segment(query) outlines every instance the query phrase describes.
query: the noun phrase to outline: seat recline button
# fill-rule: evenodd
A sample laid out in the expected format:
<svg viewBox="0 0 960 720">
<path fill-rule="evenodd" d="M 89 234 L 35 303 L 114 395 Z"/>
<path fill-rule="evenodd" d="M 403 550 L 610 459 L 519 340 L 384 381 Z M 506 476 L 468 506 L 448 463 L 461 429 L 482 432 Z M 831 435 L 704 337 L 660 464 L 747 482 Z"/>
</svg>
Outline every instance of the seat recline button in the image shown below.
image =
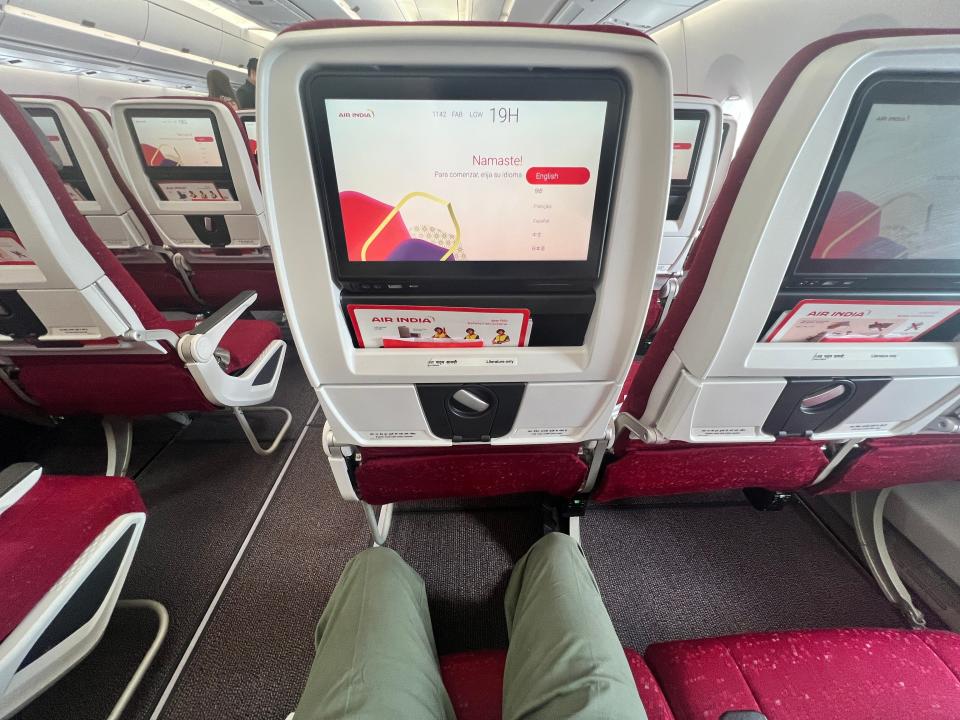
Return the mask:
<svg viewBox="0 0 960 720">
<path fill-rule="evenodd" d="M 452 396 L 452 400 L 456 403 L 471 411 L 478 413 L 486 412 L 490 407 L 490 403 L 469 390 L 460 388 Z"/>
</svg>

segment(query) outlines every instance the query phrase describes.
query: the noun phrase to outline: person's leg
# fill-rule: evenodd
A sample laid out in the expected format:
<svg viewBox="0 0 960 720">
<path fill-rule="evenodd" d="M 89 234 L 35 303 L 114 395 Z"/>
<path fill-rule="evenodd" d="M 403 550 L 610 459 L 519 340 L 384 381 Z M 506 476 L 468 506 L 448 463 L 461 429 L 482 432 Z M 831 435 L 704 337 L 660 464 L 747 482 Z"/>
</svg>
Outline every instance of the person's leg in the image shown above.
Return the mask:
<svg viewBox="0 0 960 720">
<path fill-rule="evenodd" d="M 454 720 L 455 715 L 441 678 L 423 581 L 417 573 L 392 550 L 377 546 L 363 551 L 348 562 L 321 617 L 316 630 L 316 656 L 293 720 L 318 720 L 420 718 L 427 720 Z"/>
<path fill-rule="evenodd" d="M 515 566 L 507 588 L 505 604 L 509 643 L 504 679 L 503 720 L 552 720 L 557 718 L 591 720 L 644 720 L 646 715 L 625 655 L 603 603 L 595 579 L 577 543 L 567 535 L 555 532 L 542 537 Z"/>
</svg>

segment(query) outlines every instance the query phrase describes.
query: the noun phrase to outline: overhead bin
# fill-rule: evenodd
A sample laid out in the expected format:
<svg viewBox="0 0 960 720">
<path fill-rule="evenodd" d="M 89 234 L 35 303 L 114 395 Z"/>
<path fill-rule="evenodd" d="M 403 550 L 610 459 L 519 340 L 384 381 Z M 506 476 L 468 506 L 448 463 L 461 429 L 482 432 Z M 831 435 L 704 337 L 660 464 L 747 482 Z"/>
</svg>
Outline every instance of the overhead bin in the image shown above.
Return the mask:
<svg viewBox="0 0 960 720">
<path fill-rule="evenodd" d="M 141 0 L 87 0 L 83 2 L 65 3 L 55 0 L 15 0 L 0 10 L 0 39 L 6 46 L 40 49 L 60 57 L 79 56 L 109 59 L 113 67 L 134 59 L 138 51 L 137 41 L 144 37 L 147 29 L 147 4 Z"/>
<path fill-rule="evenodd" d="M 252 57 L 259 57 L 262 51 L 261 47 L 253 44 L 228 32 L 222 33 L 222 41 L 219 56 L 215 58 L 221 62 L 242 69 L 245 73 L 247 61 Z"/>
<path fill-rule="evenodd" d="M 223 33 L 220 26 L 215 27 L 152 3 L 149 8 L 148 21 L 146 29 L 145 41 L 152 44 L 194 55 L 209 60 L 213 60 L 219 57 Z M 173 67 L 165 62 L 158 62 L 161 67 Z"/>
</svg>

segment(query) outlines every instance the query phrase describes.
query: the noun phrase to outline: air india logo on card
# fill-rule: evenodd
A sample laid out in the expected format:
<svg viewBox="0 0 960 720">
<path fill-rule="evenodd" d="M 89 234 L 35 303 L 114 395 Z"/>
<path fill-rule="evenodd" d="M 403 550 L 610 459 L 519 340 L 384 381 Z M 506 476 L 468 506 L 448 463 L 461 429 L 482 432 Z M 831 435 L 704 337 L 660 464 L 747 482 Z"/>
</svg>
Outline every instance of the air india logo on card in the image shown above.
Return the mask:
<svg viewBox="0 0 960 720">
<path fill-rule="evenodd" d="M 477 308 L 408 306 L 349 305 L 347 309 L 360 347 L 367 348 L 439 348 L 520 347 L 527 344 L 531 323 L 529 310 L 521 308 Z"/>
</svg>

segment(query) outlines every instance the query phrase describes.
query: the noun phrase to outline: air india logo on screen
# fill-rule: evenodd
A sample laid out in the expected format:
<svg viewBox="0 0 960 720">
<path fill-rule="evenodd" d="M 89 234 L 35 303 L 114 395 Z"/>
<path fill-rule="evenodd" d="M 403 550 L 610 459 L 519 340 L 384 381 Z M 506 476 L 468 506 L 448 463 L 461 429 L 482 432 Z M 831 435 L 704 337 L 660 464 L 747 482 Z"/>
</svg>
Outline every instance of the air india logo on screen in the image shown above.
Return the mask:
<svg viewBox="0 0 960 720">
<path fill-rule="evenodd" d="M 338 113 L 338 118 L 347 119 L 375 119 L 375 112 L 371 109 L 364 109 L 366 110 L 347 112 L 342 112 Z"/>
</svg>

